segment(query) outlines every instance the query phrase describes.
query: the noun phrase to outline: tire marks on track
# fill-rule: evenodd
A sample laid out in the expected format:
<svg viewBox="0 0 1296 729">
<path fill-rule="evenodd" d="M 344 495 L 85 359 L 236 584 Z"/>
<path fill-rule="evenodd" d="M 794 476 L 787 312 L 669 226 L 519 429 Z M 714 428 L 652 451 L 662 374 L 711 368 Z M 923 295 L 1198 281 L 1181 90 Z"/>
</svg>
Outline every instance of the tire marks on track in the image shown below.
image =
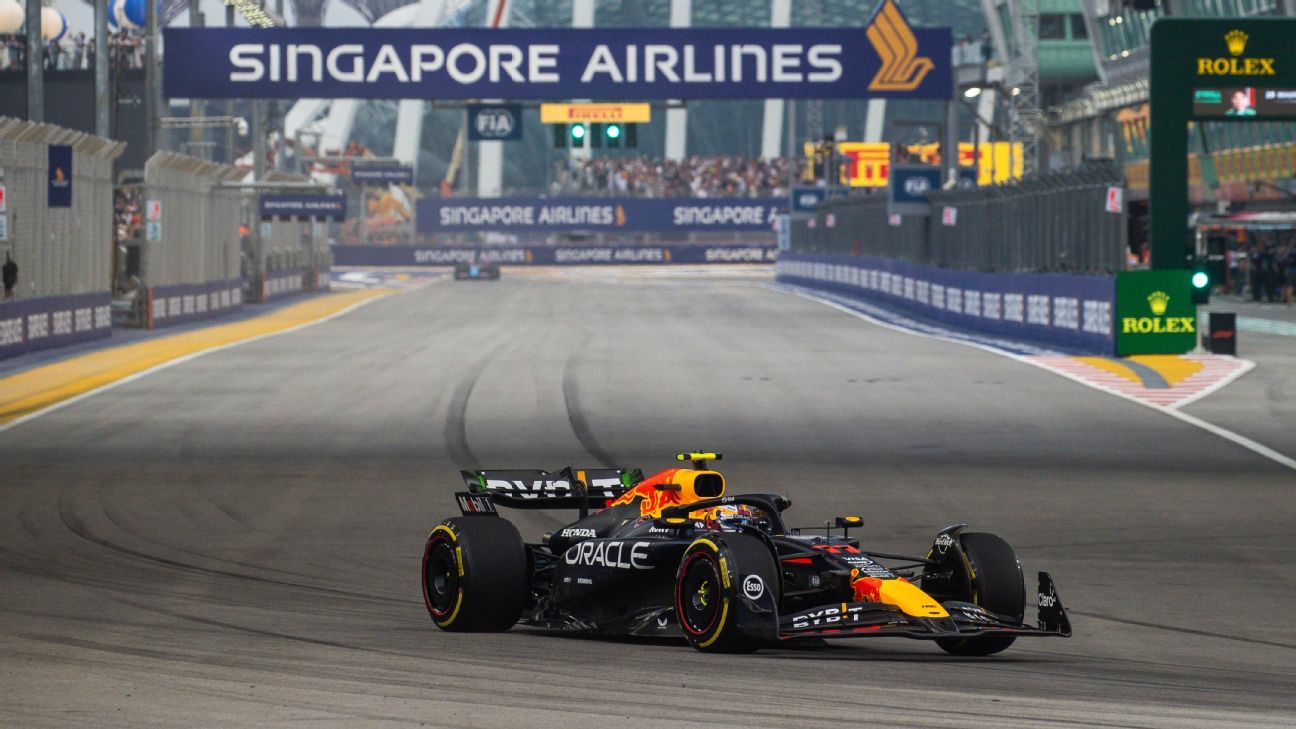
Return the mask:
<svg viewBox="0 0 1296 729">
<path fill-rule="evenodd" d="M 564 362 L 562 370 L 562 392 L 570 426 L 573 432 L 583 448 L 604 468 L 616 468 L 616 458 L 597 440 L 593 429 L 580 404 L 580 386 L 577 371 L 577 356 L 584 346 L 577 346 Z M 581 344 L 588 340 L 588 334 Z"/>
</svg>

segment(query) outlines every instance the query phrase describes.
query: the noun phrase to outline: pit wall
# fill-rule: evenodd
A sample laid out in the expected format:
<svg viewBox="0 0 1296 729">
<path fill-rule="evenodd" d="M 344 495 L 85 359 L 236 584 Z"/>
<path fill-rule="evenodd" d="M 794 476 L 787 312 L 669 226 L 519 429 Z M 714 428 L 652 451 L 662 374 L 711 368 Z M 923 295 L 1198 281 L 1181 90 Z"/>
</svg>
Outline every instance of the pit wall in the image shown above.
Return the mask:
<svg viewBox="0 0 1296 729">
<path fill-rule="evenodd" d="M 235 278 L 198 284 L 182 284 L 153 287 L 147 291 L 147 328 L 153 329 L 215 318 L 241 310 L 243 306 L 242 280 Z"/>
<path fill-rule="evenodd" d="M 0 301 L 0 359 L 48 348 L 68 345 L 108 337 L 111 333 L 110 293 L 103 292 L 4 301 Z"/>
<path fill-rule="evenodd" d="M 260 301 L 267 302 L 300 293 L 309 290 L 314 290 L 313 286 L 307 286 L 316 282 L 315 275 L 307 269 L 295 267 L 266 274 L 261 281 L 261 296 Z"/>
<path fill-rule="evenodd" d="M 825 291 L 890 308 L 964 332 L 975 332 L 1056 349 L 1109 356 L 1115 353 L 1113 325 L 1115 285 L 1112 277 L 1068 274 L 992 273 L 952 270 L 880 258 L 783 252 L 775 266 L 777 281 Z"/>
</svg>

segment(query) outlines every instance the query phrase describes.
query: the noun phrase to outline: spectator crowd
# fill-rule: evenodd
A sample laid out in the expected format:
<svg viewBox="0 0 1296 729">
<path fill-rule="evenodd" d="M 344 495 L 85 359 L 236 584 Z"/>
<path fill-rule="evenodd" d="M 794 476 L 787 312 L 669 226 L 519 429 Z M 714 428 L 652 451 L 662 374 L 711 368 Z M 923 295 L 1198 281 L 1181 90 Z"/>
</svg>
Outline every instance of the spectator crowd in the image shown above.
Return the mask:
<svg viewBox="0 0 1296 729">
<path fill-rule="evenodd" d="M 57 43 L 43 45 L 43 62 L 45 70 L 69 70 L 90 69 L 94 67 L 95 39 L 82 32 L 67 35 Z M 110 64 L 118 68 L 141 69 L 144 65 L 144 41 L 142 37 L 123 31 L 109 35 Z M 13 71 L 25 71 L 26 47 L 26 36 L 18 34 L 0 35 L 0 70 Z"/>
<path fill-rule="evenodd" d="M 114 189 L 114 228 L 115 240 L 119 242 L 138 238 L 143 223 L 142 204 L 142 187 L 119 187 Z"/>
<path fill-rule="evenodd" d="M 787 194 L 791 167 L 786 159 L 764 159 L 734 156 L 693 156 L 680 161 L 637 157 L 607 157 L 592 159 L 567 159 L 555 163 L 550 192 L 556 195 L 603 195 L 635 197 L 779 197 Z"/>
</svg>

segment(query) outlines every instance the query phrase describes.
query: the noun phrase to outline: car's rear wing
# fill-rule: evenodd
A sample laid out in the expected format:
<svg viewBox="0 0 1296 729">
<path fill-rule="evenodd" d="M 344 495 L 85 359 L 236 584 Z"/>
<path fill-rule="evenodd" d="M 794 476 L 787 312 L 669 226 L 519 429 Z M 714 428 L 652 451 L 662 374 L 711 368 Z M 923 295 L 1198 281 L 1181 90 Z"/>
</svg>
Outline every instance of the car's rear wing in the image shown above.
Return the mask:
<svg viewBox="0 0 1296 729">
<path fill-rule="evenodd" d="M 487 513 L 495 505 L 524 509 L 579 509 L 583 518 L 591 506 L 601 507 L 609 500 L 622 496 L 644 478 L 640 469 L 577 469 L 566 467 L 556 472 L 537 470 L 494 470 L 460 471 L 468 491 L 455 494 L 463 514 Z"/>
</svg>

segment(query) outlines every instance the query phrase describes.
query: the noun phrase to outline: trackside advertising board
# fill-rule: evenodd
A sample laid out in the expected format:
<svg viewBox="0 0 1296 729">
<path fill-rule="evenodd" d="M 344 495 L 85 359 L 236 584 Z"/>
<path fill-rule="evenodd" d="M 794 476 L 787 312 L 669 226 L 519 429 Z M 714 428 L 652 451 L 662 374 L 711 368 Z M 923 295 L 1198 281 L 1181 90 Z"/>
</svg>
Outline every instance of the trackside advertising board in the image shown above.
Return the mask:
<svg viewBox="0 0 1296 729">
<path fill-rule="evenodd" d="M 779 214 L 787 210 L 787 198 L 754 199 L 736 198 L 677 198 L 655 199 L 628 198 L 527 198 L 452 199 L 423 198 L 417 203 L 417 229 L 419 233 L 474 232 L 496 231 L 517 233 L 569 231 L 612 232 L 712 232 L 773 231 Z"/>
<path fill-rule="evenodd" d="M 583 245 L 579 246 L 493 246 L 488 247 L 339 245 L 333 246 L 334 264 L 338 266 L 442 266 L 464 263 L 491 263 L 505 265 L 590 265 L 645 264 L 773 263 L 779 255 L 773 244 L 729 245 L 680 245 L 646 245 L 618 246 Z"/>
<path fill-rule="evenodd" d="M 1113 352 L 1113 285 L 1111 277 L 1066 274 L 996 273 L 951 270 L 899 261 L 860 256 L 795 253 L 782 254 L 775 266 L 777 281 L 827 290 L 850 297 L 876 302 L 965 331 L 974 331 L 1052 348 L 1108 355 Z"/>
<path fill-rule="evenodd" d="M 1116 274 L 1116 319 L 1115 323 L 1116 349 L 1118 355 L 1151 354 L 1181 354 L 1193 350 L 1197 342 L 1197 325 L 1196 307 L 1192 301 L 1190 270 L 1147 270 L 1143 271 L 1121 271 Z"/>
<path fill-rule="evenodd" d="M 567 99 L 616 100 L 754 98 L 949 98 L 952 92 L 951 31 L 947 28 L 911 28 L 893 0 L 883 0 L 864 28 L 483 28 L 277 28 L 268 30 L 229 28 L 165 28 L 164 92 L 171 98 L 304 98 Z"/>
</svg>

